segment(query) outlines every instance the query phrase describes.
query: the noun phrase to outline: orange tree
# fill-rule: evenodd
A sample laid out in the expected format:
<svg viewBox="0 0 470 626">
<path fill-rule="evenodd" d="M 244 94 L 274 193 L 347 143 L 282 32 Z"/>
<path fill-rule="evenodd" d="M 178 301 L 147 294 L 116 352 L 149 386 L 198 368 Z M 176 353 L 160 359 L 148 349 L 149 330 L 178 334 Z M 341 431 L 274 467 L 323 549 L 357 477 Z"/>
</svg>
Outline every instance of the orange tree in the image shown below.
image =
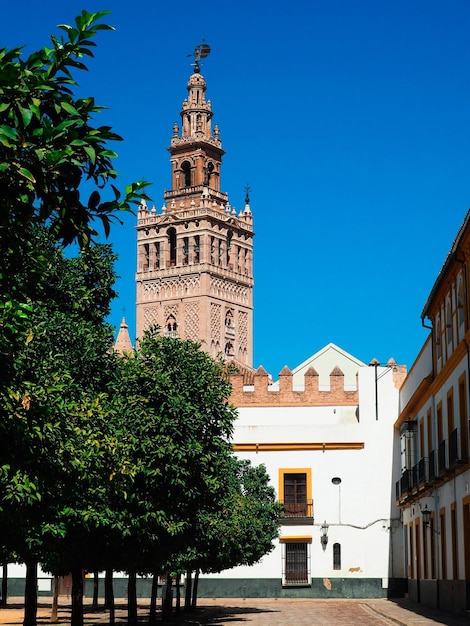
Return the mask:
<svg viewBox="0 0 470 626">
<path fill-rule="evenodd" d="M 118 175 L 112 164 L 116 154 L 108 144 L 121 139 L 109 126 L 96 125 L 93 118 L 104 108 L 96 104 L 93 97 L 80 98 L 74 95 L 76 84 L 74 72 L 87 69 L 85 60 L 93 56 L 94 38 L 99 31 L 113 29 L 100 21 L 108 12 L 89 13 L 84 11 L 76 17 L 74 26 L 60 25 L 63 35 L 50 37 L 52 45 L 22 58 L 22 48 L 0 49 L 0 352 L 4 362 L 17 344 L 29 336 L 28 314 L 30 310 L 29 290 L 41 275 L 44 258 L 41 250 L 36 250 L 29 234 L 30 226 L 40 224 L 46 226 L 55 241 L 64 246 L 76 241 L 83 247 L 96 235 L 96 221 L 108 234 L 112 219 L 118 219 L 119 211 L 126 210 L 141 197 L 146 183 L 134 183 L 127 187 L 123 197 L 112 182 Z M 18 269 L 28 261 L 29 274 L 18 280 Z M 80 186 L 87 181 L 92 189 L 84 196 Z M 8 377 L 10 371 L 5 362 L 0 376 Z M 108 189 L 110 198 L 102 198 Z"/>
<path fill-rule="evenodd" d="M 274 549 L 273 540 L 278 536 L 281 507 L 277 501 L 274 488 L 270 485 L 269 478 L 264 465 L 254 466 L 247 460 L 240 460 L 233 456 L 228 461 L 226 468 L 226 491 L 219 501 L 217 510 L 208 510 L 200 509 L 192 538 L 183 551 L 173 560 L 173 570 L 187 573 L 186 608 L 195 604 L 189 596 L 197 597 L 198 572 L 213 573 L 242 565 L 251 566 Z M 192 572 L 196 572 L 195 587 L 192 593 L 191 586 Z"/>
<path fill-rule="evenodd" d="M 78 258 L 67 258 L 43 231 L 37 229 L 32 243 L 42 250 L 48 262 L 32 296 L 32 309 L 28 319 L 33 330 L 30 340 L 15 351 L 11 377 L 0 395 L 0 456 L 2 470 L 0 476 L 0 547 L 5 557 L 13 554 L 27 565 L 25 604 L 25 623 L 34 625 L 36 618 L 36 571 L 38 562 L 46 563 L 52 571 L 61 565 L 55 555 L 57 541 L 65 537 L 73 526 L 82 529 L 82 539 L 77 541 L 76 550 L 85 552 L 88 537 L 95 529 L 112 524 L 113 520 L 103 502 L 104 479 L 115 467 L 110 468 L 115 441 L 109 431 L 109 407 L 105 390 L 113 365 L 113 356 L 108 352 L 114 331 L 105 321 L 114 292 L 113 252 L 109 246 L 87 247 Z"/>
<path fill-rule="evenodd" d="M 226 377 L 224 362 L 210 357 L 196 342 L 161 336 L 155 328 L 149 330 L 141 340 L 138 351 L 123 359 L 121 373 L 113 388 L 114 416 L 122 421 L 117 427 L 130 464 L 133 469 L 132 486 L 127 493 L 128 534 L 116 552 L 115 569 L 123 569 L 130 573 L 160 574 L 172 557 L 193 541 L 193 532 L 200 510 L 218 511 L 228 486 L 227 463 L 232 454 L 230 439 L 236 412 L 229 402 L 231 387 Z M 135 620 L 135 607 L 130 606 L 130 622 Z"/>
<path fill-rule="evenodd" d="M 70 310 L 57 310 L 52 317 L 40 318 L 45 311 L 40 289 L 56 260 L 54 247 L 38 245 L 37 226 L 45 227 L 53 243 L 64 247 L 73 242 L 91 249 L 98 222 L 108 234 L 112 220 L 143 196 L 144 182 L 131 184 L 122 196 L 113 183 L 117 175 L 112 163 L 116 155 L 108 144 L 121 139 L 110 127 L 95 124 L 94 119 L 101 110 L 92 97 L 76 97 L 75 73 L 87 69 L 85 61 L 92 57 L 97 32 L 113 29 L 100 21 L 108 12 L 89 13 L 83 10 L 72 26 L 60 25 L 61 36 L 51 36 L 51 44 L 24 58 L 21 48 L 0 50 L 0 361 L 0 421 L 2 432 L 0 451 L 0 516 L 8 520 L 7 512 L 37 509 L 40 514 L 47 509 L 44 502 L 44 484 L 39 481 L 38 465 L 54 448 L 54 436 L 59 442 L 64 433 L 58 427 L 57 415 L 87 415 L 96 397 L 79 397 L 81 384 L 90 385 L 84 369 L 87 352 L 103 311 L 97 311 L 95 320 L 70 318 Z M 41 539 L 35 536 L 33 532 L 22 545 L 15 540 L 16 551 L 37 558 Z M 83 348 L 67 351 L 66 344 L 59 347 L 60 329 L 68 326 L 70 337 L 76 332 L 76 345 Z M 89 296 L 82 303 L 88 310 L 101 305 Z M 35 622 L 35 603 L 24 619 Z M 20 528 L 11 524 L 2 542 Z M 66 405 L 75 389 L 74 407 Z M 50 340 L 55 334 L 58 340 L 54 346 Z M 81 295 L 90 295 L 84 285 Z M 59 298 L 68 298 L 66 289 Z M 51 353 L 44 352 L 46 345 L 51 347 Z M 77 298 L 68 301 L 77 306 Z M 95 341 L 96 350 L 102 341 Z M 83 193 L 84 181 L 88 191 Z"/>
</svg>

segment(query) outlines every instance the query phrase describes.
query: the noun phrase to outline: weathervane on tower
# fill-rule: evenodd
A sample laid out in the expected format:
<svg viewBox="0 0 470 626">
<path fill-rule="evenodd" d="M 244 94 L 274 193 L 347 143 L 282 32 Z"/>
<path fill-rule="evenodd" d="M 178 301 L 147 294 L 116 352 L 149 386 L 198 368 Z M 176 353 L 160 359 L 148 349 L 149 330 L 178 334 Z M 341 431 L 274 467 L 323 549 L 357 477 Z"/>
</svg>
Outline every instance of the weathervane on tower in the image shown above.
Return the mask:
<svg viewBox="0 0 470 626">
<path fill-rule="evenodd" d="M 205 43 L 203 39 L 201 44 L 196 46 L 193 53 L 186 56 L 190 57 L 193 56 L 195 60 L 194 64 L 194 73 L 200 73 L 200 69 L 199 62 L 201 59 L 205 58 L 209 55 L 211 50 L 209 44 Z"/>
</svg>

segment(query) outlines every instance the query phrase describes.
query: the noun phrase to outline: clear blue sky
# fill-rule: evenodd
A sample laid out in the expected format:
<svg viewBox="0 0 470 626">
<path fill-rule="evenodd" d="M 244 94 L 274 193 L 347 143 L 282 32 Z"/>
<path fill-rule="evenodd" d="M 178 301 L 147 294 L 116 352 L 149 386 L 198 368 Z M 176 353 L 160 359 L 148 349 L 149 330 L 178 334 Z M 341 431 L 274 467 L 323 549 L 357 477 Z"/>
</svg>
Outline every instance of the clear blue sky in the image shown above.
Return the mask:
<svg viewBox="0 0 470 626">
<path fill-rule="evenodd" d="M 285 364 L 292 368 L 331 341 L 365 362 L 375 358 L 411 365 L 428 333 L 421 326 L 420 313 L 470 203 L 470 2 L 466 0 L 328 0 L 181 2 L 55 0 L 25 1 L 2 5 L 1 46 L 25 45 L 27 53 L 47 44 L 58 23 L 70 23 L 81 10 L 112 10 L 106 21 L 116 27 L 116 33 L 101 33 L 89 73 L 80 75 L 81 95 L 92 95 L 107 108 L 98 123 L 110 124 L 126 140 L 117 146 L 120 186 L 141 178 L 154 182 L 149 194 L 160 209 L 164 189 L 170 186 L 169 146 L 173 123 L 178 117 L 191 69 L 189 55 L 203 37 L 213 49 L 202 68 L 225 150 L 221 186 L 237 209 L 242 208 L 246 182 L 252 187 L 251 200 L 255 231 L 254 366 L 262 365 L 275 376 Z M 115 226 L 110 238 L 120 256 L 118 266 L 120 295 L 110 320 L 118 326 L 124 310 L 133 336 L 135 331 L 135 217 L 128 216 L 123 227 Z"/>
</svg>

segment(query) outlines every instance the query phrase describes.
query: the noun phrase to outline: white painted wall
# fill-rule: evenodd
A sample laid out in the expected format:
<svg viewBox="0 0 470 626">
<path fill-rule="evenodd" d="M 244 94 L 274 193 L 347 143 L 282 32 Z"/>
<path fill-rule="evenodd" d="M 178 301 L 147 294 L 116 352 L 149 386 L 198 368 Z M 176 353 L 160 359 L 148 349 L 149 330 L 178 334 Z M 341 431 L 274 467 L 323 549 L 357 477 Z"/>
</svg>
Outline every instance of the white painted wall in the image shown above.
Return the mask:
<svg viewBox="0 0 470 626">
<path fill-rule="evenodd" d="M 385 586 L 389 575 L 403 576 L 399 512 L 394 503 L 393 443 L 395 435 L 394 426 L 398 409 L 398 391 L 394 386 L 391 368 L 377 367 L 377 403 L 376 394 L 375 367 L 361 366 L 358 373 L 359 407 L 241 407 L 235 427 L 234 443 L 364 442 L 364 448 L 360 450 L 264 451 L 239 453 L 240 458 L 250 459 L 253 464 L 265 464 L 274 487 L 278 490 L 278 468 L 312 468 L 312 494 L 314 502 L 314 525 L 295 526 L 281 525 L 281 536 L 312 536 L 311 553 L 311 577 L 316 578 L 383 578 Z M 235 568 L 216 575 L 227 578 L 280 578 L 282 570 L 282 546 L 277 541 L 275 550 L 255 566 Z M 336 541 L 341 544 L 341 570 L 333 570 L 333 545 Z M 329 526 L 327 550 L 321 547 L 321 526 L 325 520 Z M 391 544 L 396 542 L 399 547 L 392 559 Z M 332 477 L 341 477 L 341 485 L 332 484 Z M 326 368 L 330 368 L 331 362 L 325 359 Z M 394 572 L 390 570 L 394 559 Z"/>
</svg>

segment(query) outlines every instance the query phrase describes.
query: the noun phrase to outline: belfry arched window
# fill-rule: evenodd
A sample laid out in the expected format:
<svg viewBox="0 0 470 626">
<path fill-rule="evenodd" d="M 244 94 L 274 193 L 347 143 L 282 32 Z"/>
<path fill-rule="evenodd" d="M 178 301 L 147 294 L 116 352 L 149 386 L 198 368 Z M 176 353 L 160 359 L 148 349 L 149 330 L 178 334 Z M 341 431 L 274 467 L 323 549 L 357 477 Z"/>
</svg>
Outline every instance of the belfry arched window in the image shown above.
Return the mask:
<svg viewBox="0 0 470 626">
<path fill-rule="evenodd" d="M 231 250 L 233 233 L 230 230 L 227 235 L 226 242 L 226 263 L 227 267 L 230 267 L 231 254 Z"/>
<path fill-rule="evenodd" d="M 234 348 L 232 343 L 228 342 L 225 344 L 225 348 L 224 352 L 226 357 L 234 357 Z"/>
<path fill-rule="evenodd" d="M 167 232 L 168 237 L 169 251 L 169 266 L 176 266 L 176 250 L 177 246 L 176 244 L 177 240 L 176 233 L 176 228 L 169 228 Z"/>
<path fill-rule="evenodd" d="M 194 263 L 199 263 L 200 259 L 200 236 L 195 234 L 194 239 Z"/>
<path fill-rule="evenodd" d="M 181 169 L 183 173 L 184 181 L 184 186 L 186 187 L 190 187 L 191 185 L 191 165 L 188 161 L 184 161 L 181 166 Z"/>
<path fill-rule="evenodd" d="M 183 265 L 187 265 L 189 262 L 189 238 L 184 236 L 183 241 Z"/>
<path fill-rule="evenodd" d="M 210 186 L 211 181 L 211 177 L 214 169 L 214 165 L 213 162 L 209 161 L 203 168 L 204 172 L 204 186 Z"/>
</svg>

